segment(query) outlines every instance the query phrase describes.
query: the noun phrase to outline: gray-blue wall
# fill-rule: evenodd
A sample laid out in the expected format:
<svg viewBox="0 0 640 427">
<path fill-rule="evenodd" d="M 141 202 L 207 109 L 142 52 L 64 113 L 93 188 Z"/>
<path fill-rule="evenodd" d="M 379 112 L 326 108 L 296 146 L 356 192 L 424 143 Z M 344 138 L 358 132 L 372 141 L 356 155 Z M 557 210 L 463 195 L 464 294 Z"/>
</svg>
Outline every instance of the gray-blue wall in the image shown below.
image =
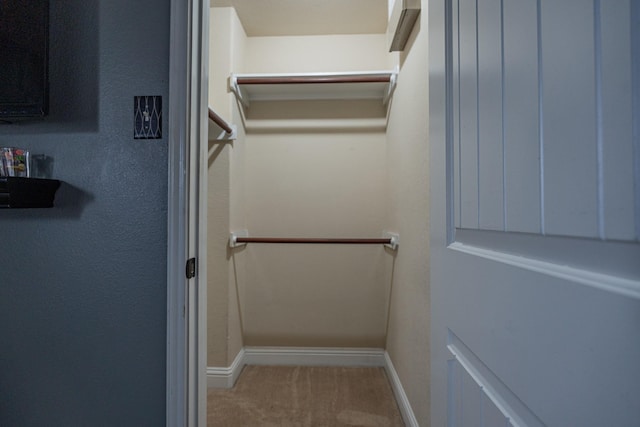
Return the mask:
<svg viewBox="0 0 640 427">
<path fill-rule="evenodd" d="M 51 114 L 45 121 L 0 125 L 0 146 L 19 146 L 54 158 L 53 176 L 64 181 L 53 209 L 0 210 L 0 426 L 162 426 L 165 422 L 167 140 L 133 140 L 133 96 L 138 95 L 162 95 L 165 108 L 163 126 L 166 133 L 169 71 L 169 0 L 51 0 Z"/>
</svg>

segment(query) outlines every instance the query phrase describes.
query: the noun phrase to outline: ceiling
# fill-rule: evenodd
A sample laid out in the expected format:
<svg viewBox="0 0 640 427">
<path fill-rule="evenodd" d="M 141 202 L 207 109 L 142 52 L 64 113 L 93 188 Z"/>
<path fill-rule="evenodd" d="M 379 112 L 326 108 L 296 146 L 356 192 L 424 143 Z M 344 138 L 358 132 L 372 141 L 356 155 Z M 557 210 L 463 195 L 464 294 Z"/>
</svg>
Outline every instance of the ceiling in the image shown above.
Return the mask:
<svg viewBox="0 0 640 427">
<path fill-rule="evenodd" d="M 368 34 L 385 33 L 387 25 L 388 0 L 211 0 L 211 7 L 226 7 L 231 6 L 235 8 L 248 36 L 324 35 L 331 34 Z"/>
</svg>

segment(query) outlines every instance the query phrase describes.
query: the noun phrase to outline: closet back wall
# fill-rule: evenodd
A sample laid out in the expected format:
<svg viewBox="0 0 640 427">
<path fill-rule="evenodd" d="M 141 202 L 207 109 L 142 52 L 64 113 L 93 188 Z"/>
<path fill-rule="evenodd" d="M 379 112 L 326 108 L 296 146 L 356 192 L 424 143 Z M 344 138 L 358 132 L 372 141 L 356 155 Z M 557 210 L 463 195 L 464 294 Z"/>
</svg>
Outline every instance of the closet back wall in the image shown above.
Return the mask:
<svg viewBox="0 0 640 427">
<path fill-rule="evenodd" d="M 381 246 L 317 245 L 256 245 L 247 247 L 247 281 L 241 291 L 243 306 L 244 341 L 246 345 L 345 346 L 384 347 L 388 290 L 389 285 L 384 279 L 392 258 Z M 379 237 L 385 225 L 385 138 L 383 133 L 365 133 L 335 134 L 318 132 L 310 133 L 247 135 L 247 222 L 252 236 L 331 237 Z"/>
<path fill-rule="evenodd" d="M 247 227 L 251 235 L 274 237 L 380 237 L 386 225 L 386 140 L 384 128 L 370 126 L 372 118 L 384 123 L 385 110 L 379 101 L 288 101 L 255 103 L 247 111 L 244 203 Z M 384 347 L 392 256 L 382 246 L 310 245 L 268 245 L 250 244 L 244 250 L 246 274 L 239 284 L 244 344 L 250 346 Z M 390 69 L 385 35 L 365 35 L 262 37 L 248 37 L 243 73 L 358 71 Z M 278 126 L 264 130 L 265 112 Z M 312 127 L 299 126 L 301 119 L 314 122 Z M 347 130 L 344 125 L 345 119 L 350 124 Z"/>
</svg>

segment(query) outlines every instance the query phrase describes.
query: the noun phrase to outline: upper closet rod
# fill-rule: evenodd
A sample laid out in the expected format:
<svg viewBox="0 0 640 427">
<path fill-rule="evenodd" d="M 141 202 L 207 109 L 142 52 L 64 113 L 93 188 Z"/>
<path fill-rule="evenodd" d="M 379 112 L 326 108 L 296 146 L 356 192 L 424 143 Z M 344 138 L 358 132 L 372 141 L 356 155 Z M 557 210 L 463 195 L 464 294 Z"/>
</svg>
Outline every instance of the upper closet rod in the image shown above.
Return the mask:
<svg viewBox="0 0 640 427">
<path fill-rule="evenodd" d="M 238 85 L 265 84 L 295 84 L 344 83 L 388 83 L 392 80 L 390 75 L 349 75 L 335 76 L 311 75 L 309 76 L 261 77 L 237 77 L 236 81 Z"/>
</svg>

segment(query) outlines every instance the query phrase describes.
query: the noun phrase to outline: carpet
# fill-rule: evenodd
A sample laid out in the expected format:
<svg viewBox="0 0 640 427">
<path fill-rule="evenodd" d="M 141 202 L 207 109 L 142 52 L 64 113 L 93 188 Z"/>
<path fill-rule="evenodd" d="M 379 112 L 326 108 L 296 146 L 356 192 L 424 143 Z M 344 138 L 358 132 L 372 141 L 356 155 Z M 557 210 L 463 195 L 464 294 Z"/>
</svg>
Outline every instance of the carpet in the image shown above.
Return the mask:
<svg viewBox="0 0 640 427">
<path fill-rule="evenodd" d="M 277 427 L 334 427 L 350 426 L 373 427 L 399 427 L 404 425 L 390 386 L 383 368 L 357 367 L 293 367 L 271 366 L 245 366 L 234 388 L 229 390 L 208 389 L 207 427 Z"/>
</svg>

